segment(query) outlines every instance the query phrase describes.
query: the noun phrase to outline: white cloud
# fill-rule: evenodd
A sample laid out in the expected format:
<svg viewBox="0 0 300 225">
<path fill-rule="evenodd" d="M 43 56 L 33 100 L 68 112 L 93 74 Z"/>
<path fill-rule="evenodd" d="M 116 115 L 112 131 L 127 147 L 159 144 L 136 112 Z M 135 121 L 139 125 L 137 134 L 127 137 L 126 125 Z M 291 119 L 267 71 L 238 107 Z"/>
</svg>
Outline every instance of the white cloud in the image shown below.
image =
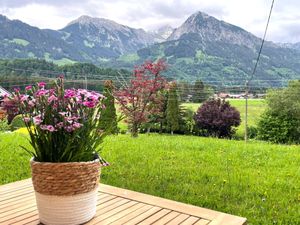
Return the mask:
<svg viewBox="0 0 300 225">
<path fill-rule="evenodd" d="M 128 0 L 124 1 L 120 0 L 62 0 L 1 0 L 0 7 L 0 13 L 4 14 L 12 19 L 19 19 L 29 24 L 43 28 L 59 29 L 63 27 L 72 20 L 84 14 L 96 17 L 108 18 L 122 24 L 138 28 L 153 29 L 163 25 L 169 24 L 176 27 L 180 25 L 190 15 L 196 11 L 203 11 L 217 18 L 241 27 L 261 37 L 263 33 L 271 4 L 271 0 L 208 0 L 154 0 L 150 1 L 142 0 Z M 298 13 L 300 8 L 300 1 L 294 0 L 286 0 L 284 1 L 275 1 L 274 11 L 272 16 L 268 34 L 268 40 L 280 42 L 293 42 L 300 41 L 300 33 L 297 28 L 300 26 L 300 14 Z"/>
</svg>

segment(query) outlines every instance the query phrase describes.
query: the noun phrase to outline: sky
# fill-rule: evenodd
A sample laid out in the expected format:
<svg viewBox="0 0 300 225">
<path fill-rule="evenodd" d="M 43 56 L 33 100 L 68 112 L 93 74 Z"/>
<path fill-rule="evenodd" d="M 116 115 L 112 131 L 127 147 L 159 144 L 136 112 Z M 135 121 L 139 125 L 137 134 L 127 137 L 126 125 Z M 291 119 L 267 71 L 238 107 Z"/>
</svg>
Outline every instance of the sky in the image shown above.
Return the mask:
<svg viewBox="0 0 300 225">
<path fill-rule="evenodd" d="M 136 28 L 142 28 L 146 30 L 153 30 L 165 25 L 170 25 L 174 27 L 180 26 L 189 16 L 197 11 L 201 11 L 217 18 L 241 27 L 254 34 L 259 37 L 262 37 L 266 24 L 272 0 L 150 0 L 56 0 L 0 0 L 0 13 L 6 16 L 10 19 L 18 19 L 33 26 L 41 28 L 59 29 L 64 27 L 71 21 L 83 15 L 88 15 L 94 17 L 105 18 L 113 20 L 124 25 Z M 275 0 L 273 12 L 268 31 L 267 40 L 277 42 L 300 42 L 300 0 Z"/>
</svg>

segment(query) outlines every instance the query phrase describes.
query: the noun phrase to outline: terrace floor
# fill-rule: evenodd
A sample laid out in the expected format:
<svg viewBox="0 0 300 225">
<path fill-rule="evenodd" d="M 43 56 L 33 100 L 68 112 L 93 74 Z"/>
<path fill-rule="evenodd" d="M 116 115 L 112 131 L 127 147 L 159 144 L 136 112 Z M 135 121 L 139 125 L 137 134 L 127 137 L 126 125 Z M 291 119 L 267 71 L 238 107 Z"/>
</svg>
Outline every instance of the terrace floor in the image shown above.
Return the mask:
<svg viewBox="0 0 300 225">
<path fill-rule="evenodd" d="M 244 218 L 190 205 L 144 194 L 102 184 L 100 184 L 99 189 L 97 212 L 96 216 L 86 224 L 113 224 L 117 225 L 122 224 L 174 224 L 188 225 L 192 224 L 199 225 L 246 225 L 246 219 Z M 39 224 L 39 219 L 35 201 L 34 192 L 30 178 L 25 180 L 0 186 L 0 225 L 17 224 Z"/>
</svg>

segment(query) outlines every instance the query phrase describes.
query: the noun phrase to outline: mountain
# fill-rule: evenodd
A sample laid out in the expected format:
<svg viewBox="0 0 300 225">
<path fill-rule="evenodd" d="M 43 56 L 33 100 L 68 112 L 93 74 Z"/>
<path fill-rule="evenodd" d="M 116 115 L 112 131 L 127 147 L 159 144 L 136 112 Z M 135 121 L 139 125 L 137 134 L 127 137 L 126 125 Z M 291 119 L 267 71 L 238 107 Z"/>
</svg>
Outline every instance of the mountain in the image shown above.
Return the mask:
<svg viewBox="0 0 300 225">
<path fill-rule="evenodd" d="M 124 54 L 133 53 L 139 49 L 154 43 L 154 36 L 146 32 L 142 29 L 137 29 L 122 25 L 110 20 L 99 18 L 94 18 L 87 16 L 83 16 L 71 22 L 64 28 L 60 30 L 41 29 L 29 25 L 18 20 L 9 20 L 7 17 L 0 15 L 0 58 L 41 58 L 59 63 L 70 63 L 74 61 L 92 62 L 95 63 L 105 61 L 111 58 L 118 57 Z"/>
<path fill-rule="evenodd" d="M 36 27 L 31 26 L 18 20 L 9 20 L 7 17 L 0 15 L 0 58 L 43 58 L 64 59 L 71 58 L 80 61 L 84 59 L 80 53 L 74 48 L 61 39 L 61 35 L 58 31 L 48 30 L 42 30 Z"/>
<path fill-rule="evenodd" d="M 0 58 L 10 59 L 15 58 L 39 58 L 59 64 L 74 63 L 75 61 L 88 62 L 107 67 L 132 69 L 134 65 L 140 64 L 147 60 L 155 60 L 159 58 L 164 58 L 170 66 L 166 74 L 173 79 L 180 79 L 190 81 L 201 79 L 206 82 L 215 85 L 235 85 L 239 88 L 250 77 L 256 60 L 261 43 L 261 39 L 241 28 L 215 18 L 202 12 L 195 12 L 182 25 L 175 29 L 169 26 L 164 26 L 152 32 L 147 32 L 142 29 L 137 29 L 122 25 L 107 19 L 82 16 L 71 22 L 67 26 L 60 30 L 41 29 L 29 25 L 17 20 L 10 20 L 4 16 L 0 16 Z M 288 44 L 275 43 L 266 41 L 261 56 L 255 76 L 251 84 L 257 86 L 281 86 L 287 79 L 299 79 L 300 69 L 300 43 Z"/>
<path fill-rule="evenodd" d="M 166 42 L 157 43 L 149 47 L 138 50 L 137 55 L 139 58 L 139 63 L 147 59 L 154 60 L 161 57 L 165 58 L 170 66 L 168 76 L 174 76 L 178 79 L 192 80 L 201 79 L 207 82 L 223 84 L 244 84 L 251 74 L 257 57 L 261 42 L 261 39 L 241 28 L 219 20 L 202 12 L 197 12 L 189 17 L 182 25 L 173 31 Z M 256 85 L 265 85 L 280 86 L 283 79 L 292 79 L 299 78 L 300 70 L 300 51 L 291 48 L 283 47 L 272 42 L 265 42 L 259 64 L 253 82 Z"/>
<path fill-rule="evenodd" d="M 300 42 L 295 42 L 297 43 L 277 43 L 278 45 L 282 47 L 287 48 L 295 49 L 300 51 Z"/>
<path fill-rule="evenodd" d="M 150 33 L 154 35 L 156 42 L 162 42 L 166 41 L 173 32 L 174 30 L 174 28 L 169 25 L 164 25 L 166 26 L 163 26 L 157 29 L 150 32 Z"/>
<path fill-rule="evenodd" d="M 205 13 L 201 12 L 196 12 L 189 17 L 179 28 L 175 29 L 173 33 L 169 36 L 168 41 L 180 39 L 184 35 L 193 33 L 198 34 L 200 39 L 205 42 L 209 41 L 210 42 L 220 42 L 246 46 L 250 48 L 255 48 L 257 44 L 260 44 L 261 40 L 252 34 L 246 31 L 241 28 L 217 19 Z"/>
<path fill-rule="evenodd" d="M 122 25 L 110 20 L 101 18 L 95 18 L 87 16 L 81 16 L 81 17 L 71 22 L 64 28 L 59 31 L 63 34 L 63 39 L 69 44 L 77 48 L 82 53 L 86 60 L 95 61 L 99 58 L 105 59 L 119 56 L 128 53 L 132 53 L 155 42 L 153 36 L 142 29 L 137 29 Z"/>
</svg>

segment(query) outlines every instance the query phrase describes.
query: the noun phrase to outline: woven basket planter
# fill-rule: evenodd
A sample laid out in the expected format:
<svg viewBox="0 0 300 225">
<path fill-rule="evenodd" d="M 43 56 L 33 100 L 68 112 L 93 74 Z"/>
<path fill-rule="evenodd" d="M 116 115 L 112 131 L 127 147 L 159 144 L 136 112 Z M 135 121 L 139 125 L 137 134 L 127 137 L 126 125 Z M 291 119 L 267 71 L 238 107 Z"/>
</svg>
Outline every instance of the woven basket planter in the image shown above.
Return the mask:
<svg viewBox="0 0 300 225">
<path fill-rule="evenodd" d="M 96 212 L 97 197 L 97 193 L 100 174 L 100 164 L 99 159 L 88 162 L 53 163 L 43 162 L 37 162 L 31 159 L 30 164 L 31 162 L 32 179 L 36 197 L 36 199 L 40 222 L 47 225 L 73 225 L 85 223 L 93 218 Z"/>
</svg>

